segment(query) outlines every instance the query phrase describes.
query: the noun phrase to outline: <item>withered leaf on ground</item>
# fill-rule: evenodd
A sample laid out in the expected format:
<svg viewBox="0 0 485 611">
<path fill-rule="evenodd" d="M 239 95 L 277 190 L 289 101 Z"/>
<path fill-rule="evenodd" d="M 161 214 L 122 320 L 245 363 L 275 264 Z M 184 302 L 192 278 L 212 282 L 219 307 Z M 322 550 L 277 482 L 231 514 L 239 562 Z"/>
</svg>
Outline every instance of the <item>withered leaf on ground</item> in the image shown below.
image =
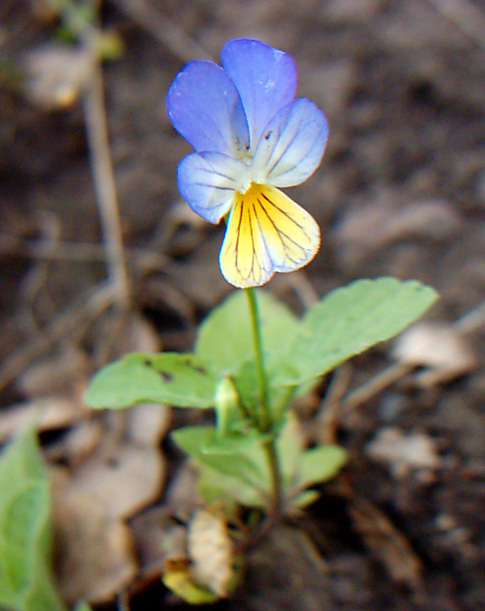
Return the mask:
<svg viewBox="0 0 485 611">
<path fill-rule="evenodd" d="M 151 446 L 137 446 L 133 444 L 127 443 L 106 454 L 101 452 L 74 470 L 72 474 L 72 485 L 93 497 L 105 508 L 109 515 L 126 518 L 135 514 L 141 509 L 155 500 L 160 493 L 165 476 L 165 463 L 159 451 Z"/>
<path fill-rule="evenodd" d="M 130 583 L 134 577 L 137 569 L 134 556 L 130 531 L 120 518 L 111 514 L 101 502 L 89 493 L 78 488 L 76 482 L 71 479 L 67 471 L 61 468 L 52 471 L 53 491 L 53 515 L 56 546 L 56 564 L 59 586 L 65 599 L 71 603 L 84 599 L 92 603 L 108 602 L 119 591 Z"/>
<path fill-rule="evenodd" d="M 440 323 L 419 322 L 408 329 L 396 339 L 393 350 L 393 356 L 400 361 L 427 368 L 422 372 L 417 374 L 416 378 L 419 385 L 425 387 L 449 381 L 474 369 L 477 365 L 477 359 L 466 336 L 461 333 L 455 325 Z"/>
<path fill-rule="evenodd" d="M 409 542 L 403 534 L 399 532 L 386 515 L 374 503 L 359 497 L 351 497 L 349 501 L 349 513 L 352 519 L 355 530 L 359 533 L 370 550 L 382 563 L 391 577 L 396 583 L 409 586 L 414 593 L 419 594 L 423 592 L 422 562 L 412 548 Z"/>
</svg>

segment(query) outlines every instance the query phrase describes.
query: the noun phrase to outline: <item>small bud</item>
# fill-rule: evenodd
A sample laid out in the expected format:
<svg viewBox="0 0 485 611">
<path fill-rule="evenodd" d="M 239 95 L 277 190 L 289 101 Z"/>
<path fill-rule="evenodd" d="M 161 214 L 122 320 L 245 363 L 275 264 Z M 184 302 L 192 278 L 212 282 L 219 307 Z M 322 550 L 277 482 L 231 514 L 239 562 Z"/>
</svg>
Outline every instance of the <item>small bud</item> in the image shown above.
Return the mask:
<svg viewBox="0 0 485 611">
<path fill-rule="evenodd" d="M 232 380 L 229 376 L 224 376 L 219 383 L 216 390 L 214 400 L 217 422 L 217 436 L 222 439 L 227 433 L 233 417 L 237 414 L 239 402 L 239 396 Z"/>
</svg>

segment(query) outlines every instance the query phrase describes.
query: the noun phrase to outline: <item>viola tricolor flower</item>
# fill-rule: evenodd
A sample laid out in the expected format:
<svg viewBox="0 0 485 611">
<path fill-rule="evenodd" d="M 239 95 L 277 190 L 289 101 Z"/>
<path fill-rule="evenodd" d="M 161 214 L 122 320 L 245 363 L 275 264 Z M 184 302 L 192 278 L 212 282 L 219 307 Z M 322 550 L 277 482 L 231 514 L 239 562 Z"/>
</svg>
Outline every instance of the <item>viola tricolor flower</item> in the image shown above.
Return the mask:
<svg viewBox="0 0 485 611">
<path fill-rule="evenodd" d="M 168 92 L 167 99 L 168 116 L 176 129 L 197 151 L 183 158 L 178 169 L 178 185 L 180 192 L 194 211 L 210 222 L 217 223 L 227 215 L 227 227 L 220 255 L 220 266 L 225 279 L 234 286 L 243 288 L 265 284 L 276 272 L 288 272 L 301 268 L 315 256 L 320 244 L 320 231 L 312 216 L 278 189 L 301 184 L 316 170 L 323 154 L 328 133 L 327 122 L 322 112 L 308 99 L 295 97 L 297 85 L 297 71 L 294 61 L 288 54 L 253 39 L 234 39 L 226 43 L 221 52 L 222 67 L 210 61 L 192 61 L 177 75 Z"/>
</svg>

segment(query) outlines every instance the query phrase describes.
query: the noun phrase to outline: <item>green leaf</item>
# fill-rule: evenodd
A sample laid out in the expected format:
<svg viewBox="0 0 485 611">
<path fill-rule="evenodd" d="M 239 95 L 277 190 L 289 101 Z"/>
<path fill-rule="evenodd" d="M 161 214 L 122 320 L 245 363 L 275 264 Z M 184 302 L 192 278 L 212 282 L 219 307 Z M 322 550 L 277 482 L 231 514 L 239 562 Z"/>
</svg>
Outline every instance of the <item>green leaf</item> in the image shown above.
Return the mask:
<svg viewBox="0 0 485 611">
<path fill-rule="evenodd" d="M 298 385 L 310 379 L 326 373 L 344 361 L 378 343 L 394 336 L 421 316 L 435 300 L 437 295 L 434 290 L 415 281 L 401 281 L 388 277 L 375 280 L 360 280 L 332 292 L 309 310 L 282 361 L 291 363 L 296 373 L 282 367 L 280 373 L 276 371 L 275 375 L 279 384 Z"/>
<path fill-rule="evenodd" d="M 246 507 L 263 508 L 268 507 L 268 499 L 267 494 L 263 491 L 259 490 L 235 477 L 225 475 L 201 463 L 200 468 L 200 475 L 197 487 L 198 492 L 201 498 L 209 505 L 220 501 L 224 502 L 226 509 L 230 514 L 233 509 L 235 513 L 234 502 Z"/>
<path fill-rule="evenodd" d="M 320 492 L 316 490 L 305 490 L 299 493 L 291 502 L 292 507 L 300 508 L 300 509 L 304 508 L 313 503 L 320 497 Z"/>
<path fill-rule="evenodd" d="M 246 432 L 231 432 L 222 438 L 217 435 L 214 439 L 211 434 L 209 441 L 204 441 L 201 447 L 201 451 L 205 454 L 220 455 L 239 454 L 247 450 L 252 451 L 253 446 L 259 442 L 269 438 L 270 434 L 262 434 L 253 429 L 250 429 Z"/>
<path fill-rule="evenodd" d="M 234 383 L 236 388 L 242 405 L 248 413 L 254 413 L 258 411 L 260 400 L 260 387 L 259 378 L 254 361 L 246 361 L 241 365 L 239 369 L 233 376 Z M 268 370 L 268 402 L 273 421 L 278 421 L 285 410 L 288 406 L 295 393 L 295 387 L 287 385 L 275 384 L 273 382 L 275 374 Z M 278 368 L 279 374 L 282 368 Z"/>
<path fill-rule="evenodd" d="M 304 441 L 300 425 L 295 415 L 291 411 L 283 421 L 283 426 L 279 434 L 276 439 L 276 448 L 278 459 L 278 463 L 282 474 L 283 486 L 286 490 L 293 482 L 298 466 L 299 457 L 303 449 L 303 445 Z"/>
<path fill-rule="evenodd" d="M 38 446 L 34 430 L 28 430 L 7 448 L 0 458 L 0 606 L 17 611 L 64 611 L 64 607 L 54 585 L 53 575 L 51 569 L 51 544 L 49 484 Z"/>
<path fill-rule="evenodd" d="M 198 463 L 200 474 L 198 486 L 199 493 L 207 504 L 222 500 L 229 506 L 236 502 L 248 507 L 264 508 L 268 506 L 271 488 L 271 481 L 267 458 L 262 443 L 267 438 L 251 430 L 244 435 L 230 435 L 222 440 L 217 439 L 215 427 L 195 426 L 179 429 L 172 433 L 175 442 Z M 303 437 L 297 418 L 291 412 L 286 419 L 276 439 L 276 451 L 282 477 L 283 495 L 292 498 L 291 505 L 298 506 L 306 500 L 315 499 L 315 493 L 311 495 L 301 495 L 304 488 L 327 480 L 336 475 L 345 462 L 347 453 L 338 446 L 329 445 L 303 451 Z"/>
<path fill-rule="evenodd" d="M 210 447 L 218 444 L 216 428 L 205 426 L 193 426 L 179 429 L 171 433 L 174 441 L 188 454 L 197 461 L 224 475 L 235 478 L 248 485 L 257 488 L 267 488 L 269 478 L 265 462 L 261 458 L 258 445 L 243 449 L 239 446 L 235 448 L 237 453 L 228 454 L 228 445 L 224 446 L 225 451 L 210 452 Z"/>
<path fill-rule="evenodd" d="M 181 407 L 207 408 L 213 406 L 217 379 L 202 359 L 190 354 L 171 353 L 151 354 L 132 353 L 122 359 L 103 368 L 93 379 L 89 387 L 85 398 L 88 405 L 93 408 L 122 408 L 144 402 L 156 402 Z"/>
<path fill-rule="evenodd" d="M 247 299 L 244 291 L 236 291 L 218 307 L 214 309 L 200 326 L 194 352 L 200 357 L 210 363 L 214 370 L 220 374 L 225 373 L 235 373 L 244 361 L 253 360 L 254 355 L 252 331 L 249 317 Z M 267 357 L 267 366 L 270 366 L 272 359 L 285 351 L 293 334 L 299 326 L 298 320 L 291 311 L 268 293 L 258 290 L 256 294 L 261 325 L 263 347 Z"/>
<path fill-rule="evenodd" d="M 269 437 L 250 430 L 244 435 L 232 435 L 218 441 L 214 427 L 188 427 L 175 431 L 172 435 L 177 444 L 196 460 L 200 468 L 199 492 L 208 504 L 220 500 L 227 501 L 234 500 L 248 507 L 267 507 L 271 488 L 271 481 L 268 464 L 268 459 L 261 444 Z M 295 487 L 299 465 L 299 458 L 303 450 L 303 437 L 296 417 L 291 414 L 284 421 L 276 440 L 276 448 L 279 466 L 281 470 L 283 490 L 284 494 L 291 494 Z"/>
<path fill-rule="evenodd" d="M 297 488 L 302 489 L 327 481 L 335 477 L 345 464 L 347 457 L 345 450 L 341 447 L 336 445 L 324 445 L 307 450 L 301 454 L 298 461 L 297 476 L 296 484 Z"/>
<path fill-rule="evenodd" d="M 162 575 L 162 581 L 166 587 L 176 594 L 182 599 L 188 603 L 194 605 L 202 605 L 213 604 L 219 600 L 218 596 L 208 589 L 198 585 L 193 582 L 188 571 L 184 570 L 172 571 L 167 572 Z"/>
<path fill-rule="evenodd" d="M 75 606 L 74 611 L 92 611 L 92 610 L 88 603 L 81 601 Z"/>
</svg>

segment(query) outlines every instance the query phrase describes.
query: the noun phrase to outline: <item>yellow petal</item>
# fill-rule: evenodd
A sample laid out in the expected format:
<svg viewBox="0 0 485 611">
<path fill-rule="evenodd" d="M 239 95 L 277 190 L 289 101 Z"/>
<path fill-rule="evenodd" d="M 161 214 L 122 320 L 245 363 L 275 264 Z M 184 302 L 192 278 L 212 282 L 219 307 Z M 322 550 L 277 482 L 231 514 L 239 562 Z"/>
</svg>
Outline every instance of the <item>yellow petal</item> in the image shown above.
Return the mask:
<svg viewBox="0 0 485 611">
<path fill-rule="evenodd" d="M 271 186 L 253 183 L 245 193 L 236 193 L 220 255 L 220 264 L 222 272 L 227 281 L 236 287 L 245 288 L 264 284 L 277 272 L 289 272 L 303 267 L 315 256 L 320 244 L 320 233 L 318 225 L 310 214 L 279 190 Z"/>
</svg>

